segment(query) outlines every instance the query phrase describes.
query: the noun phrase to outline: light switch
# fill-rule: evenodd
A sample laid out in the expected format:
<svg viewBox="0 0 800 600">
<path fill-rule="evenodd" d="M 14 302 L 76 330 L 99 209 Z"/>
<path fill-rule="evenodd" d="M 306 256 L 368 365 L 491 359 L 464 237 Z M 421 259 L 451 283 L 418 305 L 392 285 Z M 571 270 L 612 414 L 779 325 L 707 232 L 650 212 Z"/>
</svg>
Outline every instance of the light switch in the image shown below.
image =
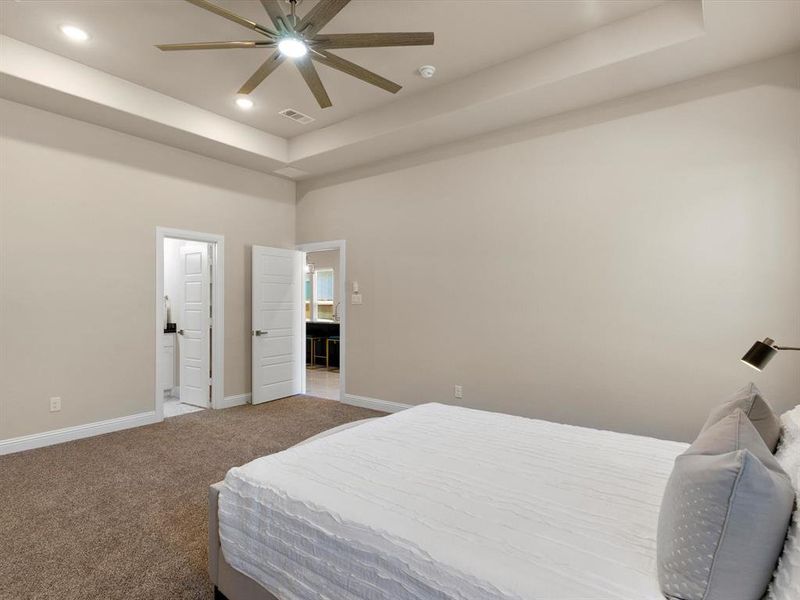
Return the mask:
<svg viewBox="0 0 800 600">
<path fill-rule="evenodd" d="M 359 293 L 353 293 L 351 297 L 351 304 L 356 305 L 361 305 L 362 303 L 362 295 Z"/>
</svg>

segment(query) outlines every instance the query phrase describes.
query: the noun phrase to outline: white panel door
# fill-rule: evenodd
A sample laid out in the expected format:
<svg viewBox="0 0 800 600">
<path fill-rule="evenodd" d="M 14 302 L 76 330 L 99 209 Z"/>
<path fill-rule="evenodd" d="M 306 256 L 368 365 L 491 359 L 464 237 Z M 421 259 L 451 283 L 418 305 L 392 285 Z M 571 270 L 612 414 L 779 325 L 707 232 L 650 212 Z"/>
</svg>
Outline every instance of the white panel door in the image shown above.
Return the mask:
<svg viewBox="0 0 800 600">
<path fill-rule="evenodd" d="M 179 332 L 180 376 L 180 400 L 185 403 L 207 408 L 210 404 L 210 276 L 207 244 L 193 244 L 180 249 L 180 265 L 181 299 L 180 320 L 177 325 Z"/>
<path fill-rule="evenodd" d="M 302 348 L 301 340 L 302 306 L 300 279 L 302 264 L 302 253 L 295 250 L 253 246 L 252 259 L 252 403 L 256 404 L 301 393 L 301 377 L 303 362 L 301 358 Z"/>
</svg>

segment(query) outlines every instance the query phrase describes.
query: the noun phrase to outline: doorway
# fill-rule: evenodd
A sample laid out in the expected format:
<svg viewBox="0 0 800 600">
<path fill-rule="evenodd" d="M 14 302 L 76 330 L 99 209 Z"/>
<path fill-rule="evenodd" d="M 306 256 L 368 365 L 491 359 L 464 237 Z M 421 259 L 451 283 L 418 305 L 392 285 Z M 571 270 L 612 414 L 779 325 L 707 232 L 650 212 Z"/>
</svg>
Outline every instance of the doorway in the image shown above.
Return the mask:
<svg viewBox="0 0 800 600">
<path fill-rule="evenodd" d="M 309 395 L 334 400 L 342 400 L 344 396 L 346 295 L 345 262 L 345 241 L 332 241 L 304 244 L 297 247 L 305 253 L 303 273 L 303 307 L 305 333 L 303 337 L 305 362 L 304 377 L 304 390 Z"/>
<path fill-rule="evenodd" d="M 223 389 L 223 342 L 224 238 L 211 234 L 162 228 L 157 228 L 156 353 L 156 388 L 155 393 L 156 411 L 159 418 L 172 417 L 221 405 Z"/>
</svg>

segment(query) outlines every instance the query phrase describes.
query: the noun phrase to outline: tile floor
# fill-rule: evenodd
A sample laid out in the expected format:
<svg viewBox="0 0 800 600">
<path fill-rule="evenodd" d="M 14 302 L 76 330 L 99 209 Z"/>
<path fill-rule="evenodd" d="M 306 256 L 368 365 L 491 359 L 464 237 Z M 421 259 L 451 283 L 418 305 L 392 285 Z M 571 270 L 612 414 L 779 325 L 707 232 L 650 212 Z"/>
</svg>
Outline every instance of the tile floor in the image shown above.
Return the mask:
<svg viewBox="0 0 800 600">
<path fill-rule="evenodd" d="M 312 369 L 306 368 L 306 394 L 308 395 L 326 399 L 339 400 L 340 373 L 337 371 L 331 371 L 320 368 Z"/>
<path fill-rule="evenodd" d="M 199 411 L 205 410 L 202 408 L 182 403 L 178 399 L 169 397 L 171 398 L 165 398 L 163 404 L 164 417 L 167 418 Z"/>
</svg>

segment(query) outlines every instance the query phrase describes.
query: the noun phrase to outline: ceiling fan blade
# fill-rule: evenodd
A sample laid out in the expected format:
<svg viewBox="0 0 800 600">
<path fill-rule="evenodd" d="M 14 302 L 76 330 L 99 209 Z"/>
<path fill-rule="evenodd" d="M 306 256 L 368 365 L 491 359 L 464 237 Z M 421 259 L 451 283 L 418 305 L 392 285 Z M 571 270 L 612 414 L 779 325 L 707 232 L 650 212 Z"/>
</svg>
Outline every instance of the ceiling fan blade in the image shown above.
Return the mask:
<svg viewBox="0 0 800 600">
<path fill-rule="evenodd" d="M 340 71 L 392 93 L 396 93 L 403 87 L 395 83 L 356 64 L 324 50 L 311 52 L 311 57 L 322 64 Z"/>
<path fill-rule="evenodd" d="M 255 22 L 235 14 L 206 0 L 184 0 L 198 7 L 202 8 L 238 24 L 273 38 L 277 38 L 277 33 Z"/>
<path fill-rule="evenodd" d="M 284 55 L 276 51 L 264 62 L 238 91 L 239 94 L 249 94 L 259 85 L 276 69 L 280 66 L 285 59 Z"/>
<path fill-rule="evenodd" d="M 281 5 L 282 0 L 260 0 L 262 5 L 268 14 L 272 22 L 279 31 L 291 31 L 290 20 L 286 16 Z"/>
<path fill-rule="evenodd" d="M 320 30 L 344 8 L 351 0 L 320 0 L 303 18 L 295 28 L 298 32 L 303 34 L 307 37 L 312 36 Z"/>
<path fill-rule="evenodd" d="M 309 57 L 307 56 L 303 58 L 296 60 L 295 63 L 302 76 L 321 108 L 326 108 L 333 105 L 322 83 L 317 71 Z"/>
<path fill-rule="evenodd" d="M 162 51 L 197 50 L 218 49 L 260 48 L 274 47 L 276 43 L 268 41 L 227 41 L 223 42 L 200 42 L 190 43 L 160 44 L 155 46 Z"/>
<path fill-rule="evenodd" d="M 327 49 L 348 48 L 383 47 L 434 45 L 434 32 L 399 32 L 397 33 L 364 33 L 342 34 L 319 34 L 314 37 L 315 47 Z"/>
</svg>

